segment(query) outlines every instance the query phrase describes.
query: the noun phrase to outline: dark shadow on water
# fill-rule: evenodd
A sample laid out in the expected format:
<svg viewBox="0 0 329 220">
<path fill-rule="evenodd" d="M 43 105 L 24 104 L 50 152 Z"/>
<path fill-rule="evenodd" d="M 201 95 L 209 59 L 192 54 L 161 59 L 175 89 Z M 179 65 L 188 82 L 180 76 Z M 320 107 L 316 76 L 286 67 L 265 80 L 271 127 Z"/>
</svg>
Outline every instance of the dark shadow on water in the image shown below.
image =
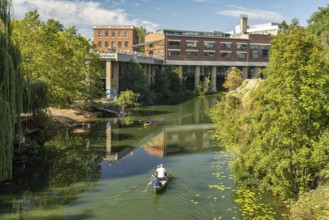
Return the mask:
<svg viewBox="0 0 329 220">
<path fill-rule="evenodd" d="M 88 219 L 92 219 L 93 215 L 92 215 L 89 213 L 93 211 L 91 210 L 85 210 L 85 213 L 81 214 L 71 215 L 66 216 L 63 218 L 61 219 L 70 220 L 77 220 Z M 41 219 L 43 218 L 39 218 L 37 219 Z"/>
<path fill-rule="evenodd" d="M 134 116 L 141 116 L 146 117 L 150 116 L 149 117 L 158 115 L 163 114 L 172 113 L 168 111 L 157 111 L 151 110 L 153 111 L 149 110 L 137 110 L 133 112 Z"/>
<path fill-rule="evenodd" d="M 121 134 L 112 134 L 113 138 L 117 141 L 124 140 L 125 139 L 129 139 L 135 137 L 133 135 L 123 134 L 119 133 Z"/>
</svg>

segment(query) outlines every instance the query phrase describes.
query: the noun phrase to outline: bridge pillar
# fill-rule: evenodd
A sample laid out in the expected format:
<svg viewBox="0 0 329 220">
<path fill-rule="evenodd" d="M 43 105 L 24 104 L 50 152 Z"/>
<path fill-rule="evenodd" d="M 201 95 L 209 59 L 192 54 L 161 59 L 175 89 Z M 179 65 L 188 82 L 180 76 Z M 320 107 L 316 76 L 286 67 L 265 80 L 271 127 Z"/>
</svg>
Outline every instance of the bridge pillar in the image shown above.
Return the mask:
<svg viewBox="0 0 329 220">
<path fill-rule="evenodd" d="M 149 79 L 149 85 L 153 84 L 153 80 L 155 77 L 156 70 L 156 66 L 155 65 L 151 65 L 151 73 Z"/>
<path fill-rule="evenodd" d="M 111 77 L 112 71 L 112 64 L 111 66 L 112 62 L 110 61 L 106 61 L 106 91 L 110 90 L 111 88 L 111 78 L 112 76 Z"/>
<path fill-rule="evenodd" d="M 111 123 L 109 122 L 107 122 L 106 127 L 106 157 L 110 158 L 112 150 L 112 138 L 111 134 L 112 130 L 111 127 Z"/>
<path fill-rule="evenodd" d="M 212 66 L 211 81 L 211 91 L 214 92 L 216 91 L 217 85 L 216 86 L 217 80 L 216 80 L 217 78 L 217 68 L 216 66 Z"/>
<path fill-rule="evenodd" d="M 196 91 L 198 87 L 200 80 L 200 66 L 195 66 L 195 85 L 194 90 Z"/>
<path fill-rule="evenodd" d="M 183 66 L 179 65 L 178 68 L 178 73 L 179 79 L 182 79 L 183 77 Z"/>
<path fill-rule="evenodd" d="M 114 90 L 118 91 L 119 87 L 119 62 L 110 61 L 106 61 L 106 91 L 110 90 Z"/>
<path fill-rule="evenodd" d="M 248 67 L 246 66 L 247 67 L 242 67 L 242 77 L 243 79 L 247 79 L 248 77 Z"/>
<path fill-rule="evenodd" d="M 148 64 L 144 64 L 142 67 L 143 73 L 145 77 L 146 75 L 148 82 L 147 82 L 149 86 L 151 83 L 152 66 Z"/>
</svg>

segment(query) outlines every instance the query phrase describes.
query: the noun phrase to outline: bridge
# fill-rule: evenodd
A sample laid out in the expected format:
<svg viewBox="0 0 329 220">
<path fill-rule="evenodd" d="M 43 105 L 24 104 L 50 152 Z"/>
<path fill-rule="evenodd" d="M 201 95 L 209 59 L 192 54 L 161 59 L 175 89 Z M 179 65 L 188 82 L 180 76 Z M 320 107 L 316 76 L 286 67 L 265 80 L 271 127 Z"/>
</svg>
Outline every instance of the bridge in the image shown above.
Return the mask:
<svg viewBox="0 0 329 220">
<path fill-rule="evenodd" d="M 140 52 L 132 51 L 108 51 L 106 52 L 100 52 L 100 58 L 105 61 L 109 61 L 128 62 L 136 62 L 142 64 L 156 64 L 161 65 L 165 63 L 165 59 L 154 55 L 148 55 Z"/>
<path fill-rule="evenodd" d="M 132 62 L 138 63 L 141 65 L 144 75 L 147 76 L 148 81 L 148 85 L 150 85 L 154 82 L 155 74 L 156 70 L 162 68 L 162 66 L 166 64 L 165 60 L 163 58 L 152 55 L 147 55 L 143 53 L 134 51 L 108 51 L 104 52 L 100 52 L 100 59 L 106 62 L 106 94 L 108 98 L 111 98 L 110 94 L 115 93 L 119 90 L 119 75 L 123 73 L 126 64 Z"/>
</svg>

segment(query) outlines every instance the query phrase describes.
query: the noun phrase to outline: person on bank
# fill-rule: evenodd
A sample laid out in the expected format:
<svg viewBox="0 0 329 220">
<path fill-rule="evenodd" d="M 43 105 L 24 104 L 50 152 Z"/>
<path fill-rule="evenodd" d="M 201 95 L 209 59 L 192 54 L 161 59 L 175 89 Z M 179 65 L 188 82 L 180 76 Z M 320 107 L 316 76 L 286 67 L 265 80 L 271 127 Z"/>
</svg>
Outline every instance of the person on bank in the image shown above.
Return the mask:
<svg viewBox="0 0 329 220">
<path fill-rule="evenodd" d="M 162 186 L 161 182 L 159 180 L 157 171 L 156 173 L 155 171 L 152 175 L 152 181 L 149 182 L 149 186 L 150 184 L 154 184 L 153 185 L 154 188 L 158 188 Z"/>
<path fill-rule="evenodd" d="M 167 171 L 163 166 L 163 164 L 160 164 L 156 170 L 157 174 L 158 174 L 158 178 L 161 179 L 166 179 L 167 177 Z"/>
</svg>

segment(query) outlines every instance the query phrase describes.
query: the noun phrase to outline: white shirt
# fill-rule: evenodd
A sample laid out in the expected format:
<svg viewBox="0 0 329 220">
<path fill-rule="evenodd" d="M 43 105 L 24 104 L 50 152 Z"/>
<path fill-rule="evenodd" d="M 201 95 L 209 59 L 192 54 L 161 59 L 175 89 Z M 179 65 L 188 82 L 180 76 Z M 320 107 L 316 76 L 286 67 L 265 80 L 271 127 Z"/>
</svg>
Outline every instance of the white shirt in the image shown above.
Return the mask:
<svg viewBox="0 0 329 220">
<path fill-rule="evenodd" d="M 156 170 L 158 174 L 158 178 L 163 178 L 167 175 L 165 175 L 166 173 L 166 169 L 162 167 L 158 168 L 156 169 L 158 170 Z"/>
</svg>

